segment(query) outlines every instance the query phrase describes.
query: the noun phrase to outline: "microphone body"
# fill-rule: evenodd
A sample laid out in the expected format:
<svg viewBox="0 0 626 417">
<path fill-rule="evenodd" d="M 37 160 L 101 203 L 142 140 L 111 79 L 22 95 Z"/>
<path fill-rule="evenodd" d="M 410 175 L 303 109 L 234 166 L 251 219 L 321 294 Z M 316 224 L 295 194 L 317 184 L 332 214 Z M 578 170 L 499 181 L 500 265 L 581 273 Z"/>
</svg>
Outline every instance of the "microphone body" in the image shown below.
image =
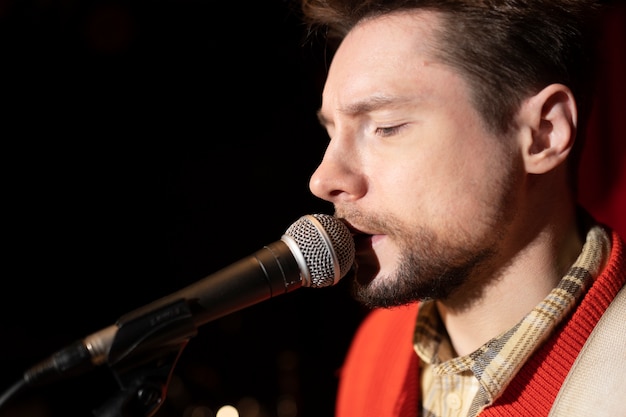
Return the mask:
<svg viewBox="0 0 626 417">
<path fill-rule="evenodd" d="M 234 263 L 203 279 L 192 284 L 187 287 L 161 299 L 133 311 L 119 318 L 118 324 L 126 322 L 178 300 L 185 299 L 190 306 L 194 322 L 198 326 L 231 313 L 281 294 L 286 293 L 303 286 L 299 267 L 287 244 L 281 240 L 268 245 L 253 254 Z"/>
<path fill-rule="evenodd" d="M 177 346 L 196 334 L 197 327 L 208 322 L 281 294 L 285 294 L 301 287 L 323 287 L 336 284 L 350 269 L 354 261 L 354 242 L 348 228 L 335 217 L 321 214 L 305 215 L 290 226 L 280 240 L 265 246 L 251 255 L 236 262 L 178 291 L 121 316 L 116 323 L 90 335 L 64 348 L 25 372 L 22 379 L 29 385 L 40 384 L 83 372 L 106 362 L 111 366 L 148 359 L 169 346 Z"/>
</svg>

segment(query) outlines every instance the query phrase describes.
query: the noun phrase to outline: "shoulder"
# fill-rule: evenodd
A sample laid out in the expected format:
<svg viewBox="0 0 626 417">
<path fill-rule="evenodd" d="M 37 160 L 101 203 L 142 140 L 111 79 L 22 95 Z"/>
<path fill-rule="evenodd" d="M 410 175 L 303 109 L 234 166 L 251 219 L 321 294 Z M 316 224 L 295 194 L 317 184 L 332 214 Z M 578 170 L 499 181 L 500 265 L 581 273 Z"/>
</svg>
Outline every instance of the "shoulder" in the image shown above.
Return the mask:
<svg viewBox="0 0 626 417">
<path fill-rule="evenodd" d="M 373 310 L 365 317 L 357 331 L 339 373 L 339 387 L 337 400 L 336 417 L 347 417 L 369 415 L 400 416 L 417 415 L 418 394 L 419 390 L 417 356 L 411 347 L 418 308 L 418 303 L 405 306 Z"/>
<path fill-rule="evenodd" d="M 418 309 L 418 303 L 410 305 L 384 309 L 375 309 L 368 313 L 358 328 L 353 339 L 348 355 L 348 362 L 361 364 L 372 363 L 378 363 L 386 358 L 397 358 L 413 355 L 412 346 L 413 335 Z"/>
</svg>

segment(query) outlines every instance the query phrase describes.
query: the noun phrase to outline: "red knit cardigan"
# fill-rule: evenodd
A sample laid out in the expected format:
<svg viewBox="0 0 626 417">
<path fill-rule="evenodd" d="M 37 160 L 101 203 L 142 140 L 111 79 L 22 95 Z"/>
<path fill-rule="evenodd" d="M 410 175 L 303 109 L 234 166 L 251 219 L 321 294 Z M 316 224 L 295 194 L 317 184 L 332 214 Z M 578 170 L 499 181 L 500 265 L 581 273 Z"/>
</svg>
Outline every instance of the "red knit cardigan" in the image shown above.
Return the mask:
<svg viewBox="0 0 626 417">
<path fill-rule="evenodd" d="M 418 356 L 413 352 L 412 339 L 417 309 L 415 305 L 386 309 L 373 310 L 365 319 L 357 331 L 339 375 L 339 386 L 336 407 L 336 417 L 415 417 L 420 415 Z M 624 243 L 614 231 L 612 237 L 612 249 L 608 265 L 585 295 L 580 304 L 563 322 L 554 333 L 525 364 L 500 397 L 480 414 L 481 416 L 534 417 L 547 416 L 561 386 L 578 353 L 602 315 L 626 281 L 626 258 L 624 252 Z"/>
</svg>

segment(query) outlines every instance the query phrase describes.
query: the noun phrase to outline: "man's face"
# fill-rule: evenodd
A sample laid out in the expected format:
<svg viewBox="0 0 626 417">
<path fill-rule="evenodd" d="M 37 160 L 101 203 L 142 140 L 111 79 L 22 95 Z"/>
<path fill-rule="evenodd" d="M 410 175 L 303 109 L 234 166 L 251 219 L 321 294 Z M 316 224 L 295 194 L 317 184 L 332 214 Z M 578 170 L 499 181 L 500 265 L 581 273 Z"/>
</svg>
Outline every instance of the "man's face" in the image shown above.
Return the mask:
<svg viewBox="0 0 626 417">
<path fill-rule="evenodd" d="M 515 199 L 514 189 L 521 163 L 516 159 L 512 140 L 496 136 L 488 130 L 471 102 L 468 85 L 456 70 L 433 59 L 432 48 L 436 47 L 433 30 L 438 24 L 437 16 L 429 12 L 403 12 L 363 22 L 350 32 L 334 56 L 324 89 L 320 118 L 327 129 L 330 141 L 323 160 L 311 179 L 310 188 L 314 194 L 334 204 L 337 216 L 344 218 L 355 230 L 358 299 L 370 305 L 394 305 L 428 297 L 445 298 L 479 270 L 484 270 L 500 250 Z"/>
</svg>

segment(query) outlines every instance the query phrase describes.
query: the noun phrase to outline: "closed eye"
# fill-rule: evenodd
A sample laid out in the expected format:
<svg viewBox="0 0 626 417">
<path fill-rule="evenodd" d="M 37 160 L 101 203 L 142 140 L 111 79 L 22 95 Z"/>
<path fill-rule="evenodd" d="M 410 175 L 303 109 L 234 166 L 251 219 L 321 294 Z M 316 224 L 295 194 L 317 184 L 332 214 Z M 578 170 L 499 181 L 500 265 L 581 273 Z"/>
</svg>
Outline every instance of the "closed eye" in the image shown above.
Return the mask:
<svg viewBox="0 0 626 417">
<path fill-rule="evenodd" d="M 402 125 L 387 127 L 380 127 L 376 128 L 376 135 L 384 137 L 389 137 L 397 134 L 400 130 L 406 126 L 407 125 L 403 124 Z"/>
</svg>

